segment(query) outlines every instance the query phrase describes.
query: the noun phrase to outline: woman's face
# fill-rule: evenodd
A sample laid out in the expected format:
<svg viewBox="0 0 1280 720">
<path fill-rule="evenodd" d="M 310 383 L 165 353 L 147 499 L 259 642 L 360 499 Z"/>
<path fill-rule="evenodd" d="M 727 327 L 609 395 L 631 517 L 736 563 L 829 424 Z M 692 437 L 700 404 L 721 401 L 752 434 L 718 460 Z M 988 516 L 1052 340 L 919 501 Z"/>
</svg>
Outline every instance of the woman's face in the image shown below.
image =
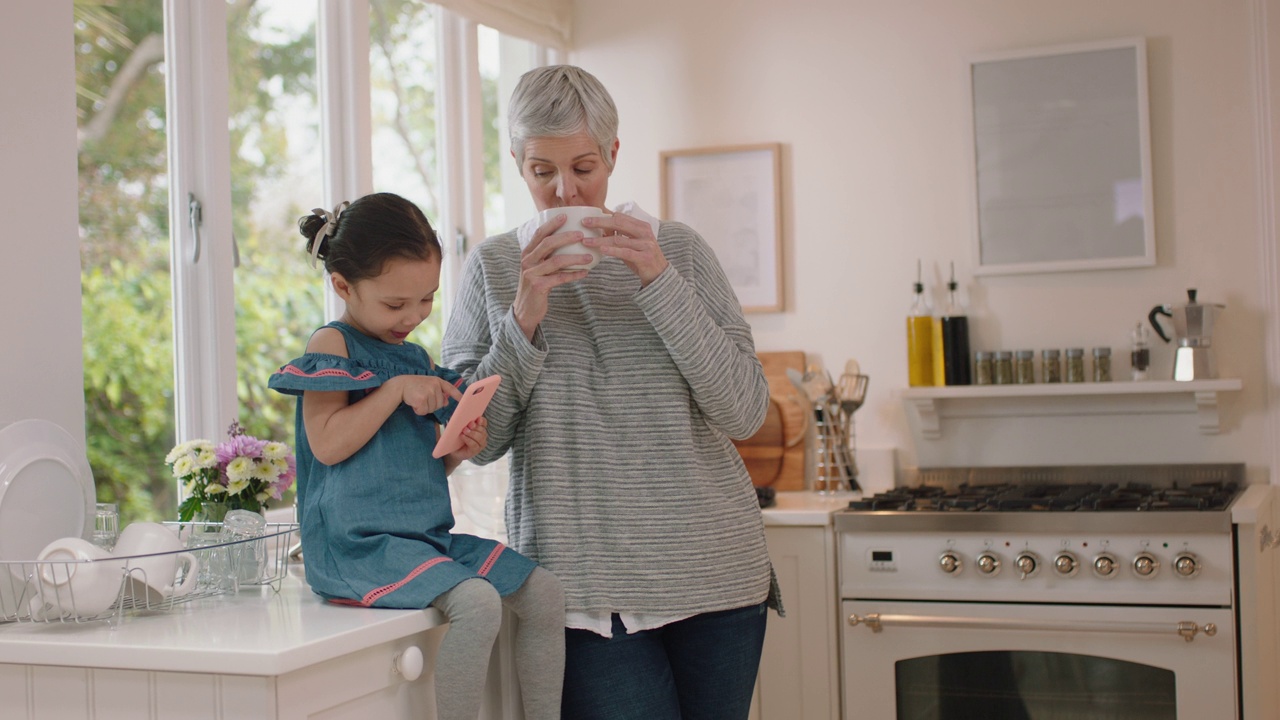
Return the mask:
<svg viewBox="0 0 1280 720">
<path fill-rule="evenodd" d="M 601 155 L 599 147 L 584 131 L 567 137 L 534 137 L 525 142 L 525 157 L 521 171 L 538 211 L 567 206 L 588 206 L 604 208 L 612 162 L 617 156 L 618 140 L 614 140 L 608 164 Z"/>
</svg>

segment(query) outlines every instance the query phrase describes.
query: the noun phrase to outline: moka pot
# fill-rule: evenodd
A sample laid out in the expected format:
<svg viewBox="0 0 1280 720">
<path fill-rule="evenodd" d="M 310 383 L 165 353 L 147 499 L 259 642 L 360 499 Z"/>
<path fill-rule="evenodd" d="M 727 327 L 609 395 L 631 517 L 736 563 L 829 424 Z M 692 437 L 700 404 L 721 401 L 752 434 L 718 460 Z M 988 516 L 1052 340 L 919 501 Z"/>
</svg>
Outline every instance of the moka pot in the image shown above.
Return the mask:
<svg viewBox="0 0 1280 720">
<path fill-rule="evenodd" d="M 1158 314 L 1171 317 L 1176 345 L 1172 379 L 1176 382 L 1216 378 L 1216 365 L 1211 343 L 1214 326 L 1221 311 L 1226 308 L 1223 304 L 1200 303 L 1196 301 L 1197 289 L 1187 289 L 1188 303 L 1182 306 L 1158 305 L 1151 310 L 1148 317 L 1155 332 L 1166 342 L 1172 342 L 1158 320 Z"/>
</svg>

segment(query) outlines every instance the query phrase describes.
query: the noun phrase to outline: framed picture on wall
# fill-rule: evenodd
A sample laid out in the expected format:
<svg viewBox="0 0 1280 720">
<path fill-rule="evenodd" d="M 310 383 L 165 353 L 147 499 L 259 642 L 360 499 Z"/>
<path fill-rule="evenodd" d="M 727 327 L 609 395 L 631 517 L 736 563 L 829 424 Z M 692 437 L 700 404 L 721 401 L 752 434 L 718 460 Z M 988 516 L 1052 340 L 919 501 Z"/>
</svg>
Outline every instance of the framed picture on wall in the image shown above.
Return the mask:
<svg viewBox="0 0 1280 720">
<path fill-rule="evenodd" d="M 778 312 L 783 309 L 780 159 L 781 144 L 726 146 L 660 152 L 661 212 L 663 218 L 685 223 L 701 235 L 714 250 L 745 312 L 750 313 Z"/>
</svg>

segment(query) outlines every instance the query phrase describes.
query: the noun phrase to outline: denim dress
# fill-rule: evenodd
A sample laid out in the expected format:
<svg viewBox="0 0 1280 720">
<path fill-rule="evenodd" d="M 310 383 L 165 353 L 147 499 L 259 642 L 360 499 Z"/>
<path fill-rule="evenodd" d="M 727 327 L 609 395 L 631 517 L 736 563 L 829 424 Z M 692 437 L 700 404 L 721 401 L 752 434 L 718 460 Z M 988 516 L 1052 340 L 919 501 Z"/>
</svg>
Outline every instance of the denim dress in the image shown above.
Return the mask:
<svg viewBox="0 0 1280 720">
<path fill-rule="evenodd" d="M 503 597 L 519 589 L 536 563 L 493 540 L 451 532 L 454 522 L 443 461 L 432 457 L 439 424 L 446 423 L 458 403 L 452 401 L 432 415 L 420 416 L 402 403 L 367 443 L 348 459 L 330 466 L 317 461 L 310 448 L 303 421 L 302 398 L 303 391 L 346 391 L 352 404 L 392 377 L 407 374 L 438 376 L 465 390 L 460 374 L 433 364 L 424 348 L 413 344 L 392 345 L 367 336 L 341 321 L 328 324 L 344 334 L 349 358 L 311 352 L 286 364 L 270 377 L 269 388 L 298 397 L 296 413 L 297 500 L 306 578 L 313 591 L 332 602 L 394 608 L 425 608 L 439 595 L 473 576 L 487 579 Z"/>
</svg>

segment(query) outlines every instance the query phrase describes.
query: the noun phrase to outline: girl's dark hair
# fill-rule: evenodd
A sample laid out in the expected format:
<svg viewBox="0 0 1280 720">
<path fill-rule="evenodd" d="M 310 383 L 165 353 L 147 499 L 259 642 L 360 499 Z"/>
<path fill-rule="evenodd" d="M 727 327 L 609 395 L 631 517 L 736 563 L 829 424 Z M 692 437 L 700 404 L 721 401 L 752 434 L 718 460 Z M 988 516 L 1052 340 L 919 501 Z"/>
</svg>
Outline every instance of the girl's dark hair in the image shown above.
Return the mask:
<svg viewBox="0 0 1280 720">
<path fill-rule="evenodd" d="M 326 271 L 339 273 L 350 283 L 380 275 L 387 261 L 396 258 L 416 260 L 442 260 L 442 250 L 436 235 L 423 212 L 411 201 L 391 193 L 375 193 L 357 199 L 339 215 L 335 230 L 321 238 L 317 256 L 322 260 Z M 306 250 L 311 255 L 318 231 L 325 225 L 325 219 L 313 213 L 301 217 L 298 222 L 299 233 L 307 239 Z"/>
</svg>

